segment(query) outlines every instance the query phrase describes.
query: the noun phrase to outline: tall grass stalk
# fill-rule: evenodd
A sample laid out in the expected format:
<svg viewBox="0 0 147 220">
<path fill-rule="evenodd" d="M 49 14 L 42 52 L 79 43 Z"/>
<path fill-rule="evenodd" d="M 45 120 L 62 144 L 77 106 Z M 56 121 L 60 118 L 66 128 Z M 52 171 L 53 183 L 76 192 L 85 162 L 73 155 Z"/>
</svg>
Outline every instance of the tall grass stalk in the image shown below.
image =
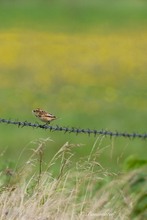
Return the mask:
<svg viewBox="0 0 147 220">
<path fill-rule="evenodd" d="M 135 203 L 137 196 L 129 190 L 131 181 L 134 179 L 139 171 L 132 171 L 125 174 L 118 175 L 107 171 L 99 164 L 98 159 L 100 156 L 100 152 L 99 145 L 102 140 L 97 139 L 88 157 L 81 158 L 78 162 L 73 160 L 74 148 L 80 147 L 80 145 L 65 143 L 48 163 L 43 170 L 43 155 L 45 152 L 45 146 L 52 142 L 48 140 L 40 140 L 36 143 L 37 147 L 25 165 L 19 170 L 15 174 L 11 173 L 11 177 L 13 180 L 1 187 L 0 198 L 0 219 L 12 219 L 10 220 L 23 219 L 31 220 L 33 219 L 38 220 L 63 219 L 67 220 L 72 219 L 79 219 L 81 220 L 86 219 L 90 220 L 97 219 L 129 219 Z M 58 160 L 60 163 L 58 175 L 54 176 L 52 172 Z"/>
</svg>

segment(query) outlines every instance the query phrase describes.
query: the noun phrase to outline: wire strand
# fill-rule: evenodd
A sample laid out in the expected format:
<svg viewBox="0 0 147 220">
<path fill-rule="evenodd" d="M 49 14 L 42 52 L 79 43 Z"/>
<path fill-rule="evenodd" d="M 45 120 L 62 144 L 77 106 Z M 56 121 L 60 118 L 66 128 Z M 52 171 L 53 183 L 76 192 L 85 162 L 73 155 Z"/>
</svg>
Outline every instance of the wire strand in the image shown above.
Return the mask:
<svg viewBox="0 0 147 220">
<path fill-rule="evenodd" d="M 25 127 L 29 127 L 45 129 L 45 130 L 48 129 L 50 131 L 61 131 L 65 133 L 86 134 L 90 135 L 93 134 L 96 136 L 96 135 L 100 135 L 112 137 L 121 137 L 135 139 L 133 138 L 138 138 L 147 139 L 147 133 L 141 134 L 133 132 L 133 133 L 120 132 L 116 131 L 114 132 L 106 130 L 85 129 L 81 128 L 82 129 L 78 128 L 71 127 L 71 128 L 55 125 L 57 126 L 53 126 L 46 124 L 42 125 L 42 124 L 27 122 L 28 121 L 21 122 L 23 121 L 17 121 L 9 119 L 6 119 L 0 118 L 0 123 L 10 124 L 17 125 L 17 126 L 22 128 Z"/>
</svg>

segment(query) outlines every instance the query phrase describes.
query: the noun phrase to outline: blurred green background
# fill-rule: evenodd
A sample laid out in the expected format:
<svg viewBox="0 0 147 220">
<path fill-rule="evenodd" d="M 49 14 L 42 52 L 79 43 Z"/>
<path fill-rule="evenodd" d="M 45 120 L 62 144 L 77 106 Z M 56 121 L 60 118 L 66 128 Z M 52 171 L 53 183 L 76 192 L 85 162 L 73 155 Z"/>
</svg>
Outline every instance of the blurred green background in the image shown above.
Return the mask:
<svg viewBox="0 0 147 220">
<path fill-rule="evenodd" d="M 96 0 L 66 1 L 62 0 L 50 1 L 25 1 L 0 1 L 0 100 L 1 104 L 0 113 L 0 118 L 14 119 L 22 121 L 39 122 L 31 113 L 32 109 L 39 107 L 56 115 L 60 119 L 52 124 L 57 125 L 72 127 L 96 129 L 107 129 L 112 131 L 137 132 L 142 133 L 147 132 L 146 122 L 147 118 L 146 110 L 147 106 L 147 15 L 147 2 L 139 0 L 133 1 L 126 1 L 122 0 L 116 1 L 109 0 L 101 1 Z M 45 157 L 48 161 L 66 141 L 77 144 L 85 144 L 79 148 L 73 150 L 75 154 L 75 160 L 80 157 L 89 153 L 97 138 L 93 136 L 89 137 L 86 135 L 65 134 L 58 132 L 51 133 L 40 129 L 24 128 L 18 128 L 12 125 L 7 125 L 1 124 L 0 129 L 1 136 L 0 145 L 1 158 L 5 162 L 13 160 L 17 161 L 24 148 L 20 161 L 26 161 L 26 158 L 32 153 L 31 150 L 34 146 L 33 141 L 42 138 L 50 138 L 54 141 L 47 144 Z M 142 158 L 146 157 L 146 141 L 134 139 L 134 140 L 119 138 L 111 139 L 107 137 L 97 142 L 101 151 L 100 156 L 100 163 L 109 169 L 116 170 L 121 166 L 125 158 L 130 155 L 136 155 Z"/>
</svg>

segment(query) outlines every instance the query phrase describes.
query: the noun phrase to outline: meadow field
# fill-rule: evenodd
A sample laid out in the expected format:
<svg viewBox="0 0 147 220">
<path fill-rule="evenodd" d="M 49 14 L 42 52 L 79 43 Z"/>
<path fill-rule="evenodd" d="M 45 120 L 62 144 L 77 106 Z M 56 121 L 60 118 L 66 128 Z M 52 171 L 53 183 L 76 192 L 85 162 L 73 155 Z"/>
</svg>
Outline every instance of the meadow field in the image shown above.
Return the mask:
<svg viewBox="0 0 147 220">
<path fill-rule="evenodd" d="M 0 118 L 42 123 L 32 115 L 32 110 L 39 107 L 56 115 L 59 119 L 51 124 L 70 127 L 95 129 L 99 130 L 104 129 L 112 131 L 147 133 L 146 121 L 147 97 L 147 30 L 146 26 L 147 20 L 146 10 L 147 4 L 143 1 L 135 1 L 135 3 L 123 1 L 108 3 L 82 1 L 78 2 L 58 1 L 47 3 L 28 1 L 19 4 L 16 0 L 15 4 L 2 2 L 0 9 Z M 0 124 L 0 130 L 1 136 L 0 147 L 1 163 L 0 161 L 1 179 L 0 183 L 2 199 L 6 194 L 11 195 L 9 200 L 10 210 L 6 215 L 6 208 L 2 205 L 0 206 L 2 219 L 23 219 L 54 219 L 58 219 L 62 212 L 62 219 L 85 219 L 98 219 L 96 212 L 101 212 L 99 219 L 143 219 L 146 215 L 146 167 L 139 168 L 147 163 L 147 145 L 146 140 L 139 139 L 113 138 L 98 136 L 89 136 L 85 134 L 73 134 L 58 132 L 52 132 L 48 130 L 34 129 L 28 127 L 18 128 L 14 125 Z M 38 211 L 38 217 L 35 211 L 30 215 L 30 205 L 34 211 L 40 204 L 44 209 L 43 218 L 41 208 Z M 17 208 L 21 199 L 22 205 L 16 210 L 11 211 L 13 205 L 11 201 L 15 198 Z M 55 204 L 58 199 L 58 209 L 52 207 L 49 211 L 45 208 L 51 203 Z M 141 211 L 134 208 L 140 198 L 143 205 Z M 133 187 L 138 178 L 141 185 L 137 183 L 136 192 Z M 111 192 L 116 183 L 119 187 Z M 27 214 L 21 215 L 26 208 Z M 135 194 L 139 188 L 140 194 Z M 129 182 L 128 189 L 125 183 Z M 38 198 L 38 203 L 33 202 Z M 40 152 L 39 146 L 43 147 Z M 8 191 L 3 187 L 8 187 Z M 49 192 L 46 187 L 50 188 Z"/>
</svg>

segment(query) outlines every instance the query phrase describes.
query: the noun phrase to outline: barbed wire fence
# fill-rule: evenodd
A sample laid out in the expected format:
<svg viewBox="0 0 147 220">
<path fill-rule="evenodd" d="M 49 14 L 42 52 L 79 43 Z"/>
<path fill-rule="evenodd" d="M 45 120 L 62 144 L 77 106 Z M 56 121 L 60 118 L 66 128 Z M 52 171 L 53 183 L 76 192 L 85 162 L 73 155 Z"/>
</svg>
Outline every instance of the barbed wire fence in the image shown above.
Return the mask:
<svg viewBox="0 0 147 220">
<path fill-rule="evenodd" d="M 96 135 L 100 135 L 112 137 L 121 137 L 135 139 L 133 138 L 138 138 L 147 139 L 147 133 L 141 134 L 135 132 L 131 133 L 122 132 L 114 131 L 103 130 L 89 129 L 80 128 L 70 127 L 72 128 L 60 126 L 56 125 L 57 126 L 52 126 L 48 124 L 43 124 L 33 123 L 25 121 L 19 121 L 15 120 L 7 119 L 0 118 L 0 123 L 4 123 L 10 125 L 8 124 L 16 125 L 19 127 L 23 128 L 24 127 L 29 127 L 36 128 L 47 129 L 50 131 L 60 131 L 66 133 L 84 134 L 88 134 L 89 136 L 92 134 L 96 136 Z"/>
</svg>

